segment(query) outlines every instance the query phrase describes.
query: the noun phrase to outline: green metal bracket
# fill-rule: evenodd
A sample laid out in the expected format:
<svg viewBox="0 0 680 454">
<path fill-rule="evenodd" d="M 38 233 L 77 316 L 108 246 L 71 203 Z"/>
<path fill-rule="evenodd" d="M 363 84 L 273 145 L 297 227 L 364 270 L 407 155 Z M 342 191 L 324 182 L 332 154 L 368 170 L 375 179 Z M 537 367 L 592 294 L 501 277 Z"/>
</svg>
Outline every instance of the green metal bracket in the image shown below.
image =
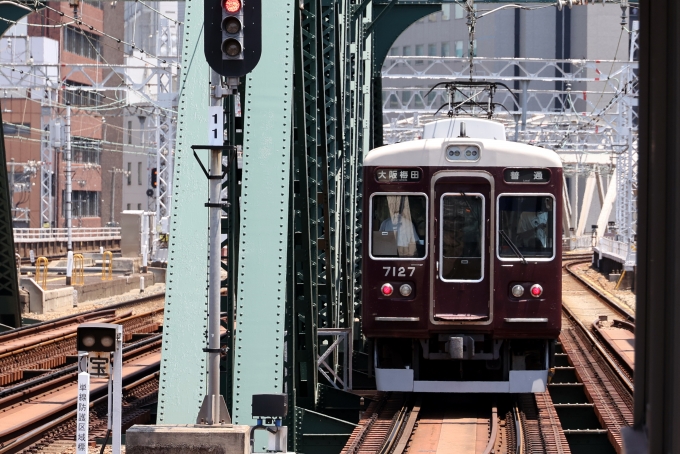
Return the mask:
<svg viewBox="0 0 680 454">
<path fill-rule="evenodd" d="M 292 333 L 285 333 L 286 291 L 288 259 L 287 252 L 288 242 L 292 122 L 293 118 L 293 42 L 294 12 L 298 10 L 298 0 L 262 0 L 262 57 L 257 67 L 246 78 L 246 96 L 243 115 L 244 128 L 242 184 L 240 202 L 240 225 L 236 314 L 233 403 L 232 415 L 235 424 L 254 424 L 251 414 L 251 400 L 253 394 L 284 392 L 284 343 Z"/>
<path fill-rule="evenodd" d="M 0 1 L 0 35 L 2 35 L 19 20 L 30 13 L 44 8 L 43 4 L 36 2 L 35 9 L 19 3 L 7 1 Z"/>
<path fill-rule="evenodd" d="M 302 452 L 306 454 L 333 454 L 340 453 L 350 436 L 357 424 L 355 424 L 320 413 L 297 407 L 295 410 L 295 435 L 297 448 L 296 452 Z"/>
<path fill-rule="evenodd" d="M 205 143 L 207 139 L 205 127 L 209 102 L 209 67 L 203 55 L 203 2 L 199 0 L 187 0 L 182 53 L 182 70 L 180 82 L 180 89 L 173 201 L 166 286 L 166 291 L 158 414 L 159 424 L 194 424 L 205 392 L 206 356 L 201 349 L 206 346 L 205 334 L 207 329 L 207 255 L 199 252 L 208 250 L 208 214 L 204 204 L 208 197 L 208 188 L 204 174 L 191 153 L 190 146 Z"/>
<path fill-rule="evenodd" d="M 376 25 L 384 15 L 392 9 L 398 0 L 391 0 L 389 4 L 383 8 L 371 23 L 367 25 L 365 30 L 364 39 L 371 34 Z"/>
</svg>

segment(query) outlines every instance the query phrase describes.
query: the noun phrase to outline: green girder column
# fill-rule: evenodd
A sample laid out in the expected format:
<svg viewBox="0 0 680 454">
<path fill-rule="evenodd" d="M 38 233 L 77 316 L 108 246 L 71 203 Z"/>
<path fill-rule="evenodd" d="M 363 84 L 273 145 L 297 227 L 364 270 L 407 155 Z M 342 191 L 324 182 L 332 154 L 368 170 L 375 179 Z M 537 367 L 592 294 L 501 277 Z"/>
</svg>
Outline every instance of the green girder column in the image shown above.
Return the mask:
<svg viewBox="0 0 680 454">
<path fill-rule="evenodd" d="M 262 0 L 262 54 L 259 64 L 246 80 L 246 96 L 244 114 L 244 146 L 240 214 L 240 234 L 237 295 L 233 401 L 232 416 L 235 424 L 254 424 L 251 414 L 251 399 L 253 394 L 284 392 L 284 341 L 290 342 L 285 332 L 286 290 L 288 267 L 288 238 L 291 150 L 293 111 L 293 65 L 294 13 L 298 4 L 297 0 Z"/>
<path fill-rule="evenodd" d="M 207 294 L 208 210 L 204 205 L 208 200 L 208 182 L 190 149 L 191 145 L 204 145 L 207 141 L 207 118 L 209 99 L 209 68 L 203 54 L 203 2 L 199 0 L 187 0 L 183 47 L 178 120 L 173 202 L 166 283 L 166 294 L 158 414 L 159 424 L 194 424 L 206 390 L 206 354 L 201 351 L 206 346 Z M 198 155 L 208 163 L 207 150 Z"/>
<path fill-rule="evenodd" d="M 7 327 L 15 328 L 21 326 L 21 310 L 19 302 L 19 294 L 13 235 L 12 215 L 8 176 L 7 172 L 5 144 L 2 128 L 0 130 L 0 238 L 4 239 L 0 243 L 0 326 L 0 332 Z M 0 113 L 0 126 L 2 123 L 2 118 Z"/>
</svg>

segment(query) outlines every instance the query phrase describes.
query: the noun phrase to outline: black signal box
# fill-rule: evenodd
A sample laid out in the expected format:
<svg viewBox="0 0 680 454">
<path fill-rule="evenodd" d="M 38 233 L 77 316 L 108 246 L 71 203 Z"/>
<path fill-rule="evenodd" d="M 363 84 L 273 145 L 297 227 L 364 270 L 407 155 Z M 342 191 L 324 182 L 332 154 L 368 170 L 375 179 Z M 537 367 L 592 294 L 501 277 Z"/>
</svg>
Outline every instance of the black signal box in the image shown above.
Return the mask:
<svg viewBox="0 0 680 454">
<path fill-rule="evenodd" d="M 252 400 L 252 416 L 255 418 L 282 418 L 286 416 L 288 412 L 288 403 L 286 394 L 262 394 L 258 395 L 253 395 Z"/>
</svg>

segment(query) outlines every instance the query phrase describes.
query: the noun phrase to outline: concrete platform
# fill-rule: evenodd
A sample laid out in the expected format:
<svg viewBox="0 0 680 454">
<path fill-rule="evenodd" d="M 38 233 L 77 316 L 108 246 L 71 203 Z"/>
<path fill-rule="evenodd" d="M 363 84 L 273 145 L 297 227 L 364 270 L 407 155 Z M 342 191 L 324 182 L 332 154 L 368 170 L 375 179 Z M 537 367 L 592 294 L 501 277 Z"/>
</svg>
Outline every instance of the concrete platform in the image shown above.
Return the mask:
<svg viewBox="0 0 680 454">
<path fill-rule="evenodd" d="M 150 272 L 143 274 L 133 274 L 126 276 L 114 273 L 111 280 L 102 280 L 101 271 L 84 275 L 85 285 L 66 286 L 66 276 L 55 273 L 48 272 L 45 290 L 34 280 L 34 276 L 21 275 L 20 280 L 20 287 L 29 292 L 29 302 L 28 307 L 22 310 L 33 313 L 40 314 L 48 312 L 59 312 L 73 307 L 83 303 L 109 297 L 120 295 L 140 288 L 140 278 L 144 276 L 144 288 L 151 286 L 156 282 L 154 273 Z"/>
<path fill-rule="evenodd" d="M 134 425 L 126 431 L 126 454 L 243 454 L 250 453 L 250 426 L 237 425 L 214 426 L 210 427 L 193 425 Z"/>
</svg>

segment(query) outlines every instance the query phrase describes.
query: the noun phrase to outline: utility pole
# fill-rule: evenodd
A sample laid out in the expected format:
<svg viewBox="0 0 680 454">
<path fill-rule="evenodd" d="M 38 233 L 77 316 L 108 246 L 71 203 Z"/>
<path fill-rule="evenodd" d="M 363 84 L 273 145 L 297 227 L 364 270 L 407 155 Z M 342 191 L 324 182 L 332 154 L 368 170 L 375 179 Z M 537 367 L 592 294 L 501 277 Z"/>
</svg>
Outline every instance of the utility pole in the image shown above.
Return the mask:
<svg viewBox="0 0 680 454">
<path fill-rule="evenodd" d="M 112 174 L 111 187 L 111 199 L 110 218 L 110 222 L 112 226 L 115 224 L 115 178 L 116 174 L 121 174 L 126 177 L 130 177 L 130 172 L 123 169 L 118 168 L 114 167 L 114 168 L 108 171 Z"/>
<path fill-rule="evenodd" d="M 67 232 L 67 264 L 66 285 L 71 285 L 72 267 L 73 263 L 72 258 L 73 254 L 72 241 L 72 175 L 71 162 L 72 158 L 71 151 L 71 107 L 69 102 L 66 102 L 66 112 L 65 131 L 66 141 L 64 154 L 65 166 L 65 216 Z"/>
</svg>

